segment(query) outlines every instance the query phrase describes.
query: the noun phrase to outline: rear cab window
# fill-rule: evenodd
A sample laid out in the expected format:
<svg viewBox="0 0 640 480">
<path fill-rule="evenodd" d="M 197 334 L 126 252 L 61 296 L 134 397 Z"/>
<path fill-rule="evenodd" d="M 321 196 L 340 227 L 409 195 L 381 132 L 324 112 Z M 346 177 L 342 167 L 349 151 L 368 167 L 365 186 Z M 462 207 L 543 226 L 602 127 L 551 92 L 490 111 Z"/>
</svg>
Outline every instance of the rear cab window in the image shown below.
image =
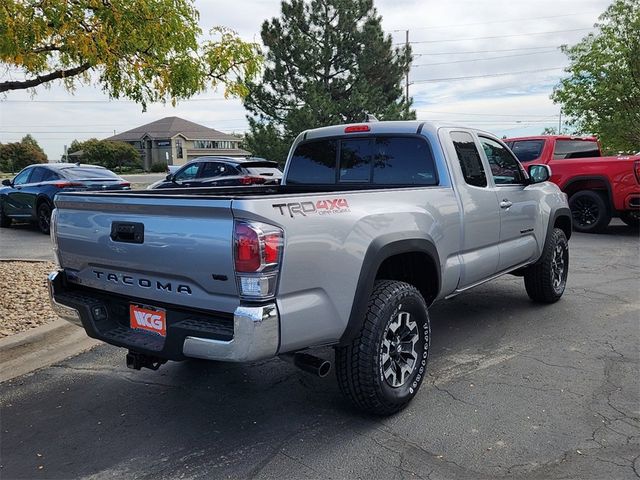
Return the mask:
<svg viewBox="0 0 640 480">
<path fill-rule="evenodd" d="M 298 145 L 291 158 L 287 178 L 287 184 L 318 184 L 400 186 L 431 186 L 439 184 L 434 162 L 430 147 L 426 139 L 421 136 L 370 135 L 357 137 L 321 139 L 308 141 Z"/>
<path fill-rule="evenodd" d="M 561 139 L 557 139 L 555 144 L 554 153 L 554 159 L 566 159 L 601 157 L 599 146 L 597 142 L 592 140 L 581 140 Z"/>
<path fill-rule="evenodd" d="M 541 156 L 545 141 L 543 140 L 519 140 L 517 141 L 508 142 L 507 144 L 520 162 L 528 162 L 536 160 Z"/>
</svg>

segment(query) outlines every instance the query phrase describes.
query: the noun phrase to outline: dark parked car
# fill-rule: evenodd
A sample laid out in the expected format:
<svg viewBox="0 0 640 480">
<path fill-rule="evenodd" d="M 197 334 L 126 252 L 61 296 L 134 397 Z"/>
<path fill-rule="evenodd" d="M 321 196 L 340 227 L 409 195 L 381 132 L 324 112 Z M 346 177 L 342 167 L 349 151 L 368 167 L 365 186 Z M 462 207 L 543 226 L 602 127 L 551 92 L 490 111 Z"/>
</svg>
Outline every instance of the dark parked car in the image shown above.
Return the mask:
<svg viewBox="0 0 640 480">
<path fill-rule="evenodd" d="M 69 163 L 58 163 L 56 164 L 37 164 L 26 167 L 12 180 L 3 180 L 0 189 L 0 227 L 9 227 L 13 220 L 23 220 L 36 222 L 39 229 L 44 233 L 49 234 L 50 219 L 53 208 L 53 198 L 60 191 L 119 190 L 130 189 L 130 183 L 104 167 Z"/>
<path fill-rule="evenodd" d="M 199 157 L 189 162 L 172 174 L 168 174 L 166 178 L 147 187 L 151 189 L 179 188 L 190 187 L 205 187 L 279 184 L 283 174 L 278 168 L 278 164 L 264 159 L 223 157 Z"/>
</svg>

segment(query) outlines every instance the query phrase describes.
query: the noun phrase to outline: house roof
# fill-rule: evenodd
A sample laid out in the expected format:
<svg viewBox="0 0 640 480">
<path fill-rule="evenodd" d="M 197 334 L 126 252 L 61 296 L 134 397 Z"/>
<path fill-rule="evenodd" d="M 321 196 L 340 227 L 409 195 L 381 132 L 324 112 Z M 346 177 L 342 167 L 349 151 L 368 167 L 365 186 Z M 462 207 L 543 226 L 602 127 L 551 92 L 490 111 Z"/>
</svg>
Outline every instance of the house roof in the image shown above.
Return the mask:
<svg viewBox="0 0 640 480">
<path fill-rule="evenodd" d="M 237 137 L 216 130 L 178 117 L 173 116 L 171 117 L 166 117 L 107 138 L 106 140 L 129 141 L 134 141 L 139 140 L 146 136 L 152 139 L 160 139 L 171 138 L 179 134 L 185 138 L 191 140 L 199 139 L 210 140 L 238 140 Z"/>
</svg>

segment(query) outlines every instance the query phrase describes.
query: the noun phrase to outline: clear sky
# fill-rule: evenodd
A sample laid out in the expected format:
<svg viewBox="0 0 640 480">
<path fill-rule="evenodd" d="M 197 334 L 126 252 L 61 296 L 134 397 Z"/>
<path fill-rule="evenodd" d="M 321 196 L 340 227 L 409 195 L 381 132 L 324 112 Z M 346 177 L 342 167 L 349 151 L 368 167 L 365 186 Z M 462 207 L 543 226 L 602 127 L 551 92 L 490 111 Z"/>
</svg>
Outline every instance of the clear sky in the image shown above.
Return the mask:
<svg viewBox="0 0 640 480">
<path fill-rule="evenodd" d="M 549 100 L 550 93 L 561 77 L 568 60 L 558 49 L 558 45 L 574 43 L 593 30 L 593 24 L 611 2 L 604 0 L 458 0 L 453 1 L 415 0 L 374 0 L 385 29 L 397 43 L 404 42 L 407 28 L 414 53 L 414 60 L 410 76 L 410 91 L 419 119 L 451 121 L 510 136 L 539 133 L 547 126 L 558 126 L 559 107 Z M 45 150 L 50 159 L 59 159 L 67 145 L 74 139 L 102 138 L 166 116 L 179 116 L 225 132 L 243 132 L 248 127 L 240 100 L 225 100 L 221 91 L 212 91 L 175 106 L 152 105 L 143 113 L 140 106 L 128 101 L 112 101 L 98 88 L 84 85 L 71 95 L 58 84 L 48 88 L 40 86 L 33 92 L 10 92 L 0 100 L 0 142 L 16 141 L 30 132 Z M 263 20 L 279 15 L 281 2 L 274 0 L 243 0 L 236 2 L 196 0 L 201 16 L 201 27 L 206 30 L 218 24 L 233 28 L 245 39 L 260 42 L 259 31 Z"/>
</svg>

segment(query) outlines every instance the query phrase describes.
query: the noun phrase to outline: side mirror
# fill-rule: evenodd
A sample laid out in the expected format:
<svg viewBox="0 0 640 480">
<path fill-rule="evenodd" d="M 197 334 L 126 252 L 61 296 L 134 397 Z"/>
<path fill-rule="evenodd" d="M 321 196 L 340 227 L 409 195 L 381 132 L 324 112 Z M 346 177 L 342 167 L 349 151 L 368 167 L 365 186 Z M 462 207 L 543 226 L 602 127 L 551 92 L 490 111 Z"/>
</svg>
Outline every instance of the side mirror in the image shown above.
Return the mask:
<svg viewBox="0 0 640 480">
<path fill-rule="evenodd" d="M 165 179 L 167 181 L 173 181 L 173 176 L 172 174 L 168 174 Z"/>
<path fill-rule="evenodd" d="M 5 180 L 2 180 L 2 185 L 5 186 L 12 186 L 11 180 L 7 179 L 3 179 Z"/>
<path fill-rule="evenodd" d="M 528 171 L 530 180 L 530 184 L 534 184 L 541 183 L 547 181 L 551 178 L 552 174 L 550 167 L 547 165 L 534 164 L 528 166 Z"/>
</svg>

